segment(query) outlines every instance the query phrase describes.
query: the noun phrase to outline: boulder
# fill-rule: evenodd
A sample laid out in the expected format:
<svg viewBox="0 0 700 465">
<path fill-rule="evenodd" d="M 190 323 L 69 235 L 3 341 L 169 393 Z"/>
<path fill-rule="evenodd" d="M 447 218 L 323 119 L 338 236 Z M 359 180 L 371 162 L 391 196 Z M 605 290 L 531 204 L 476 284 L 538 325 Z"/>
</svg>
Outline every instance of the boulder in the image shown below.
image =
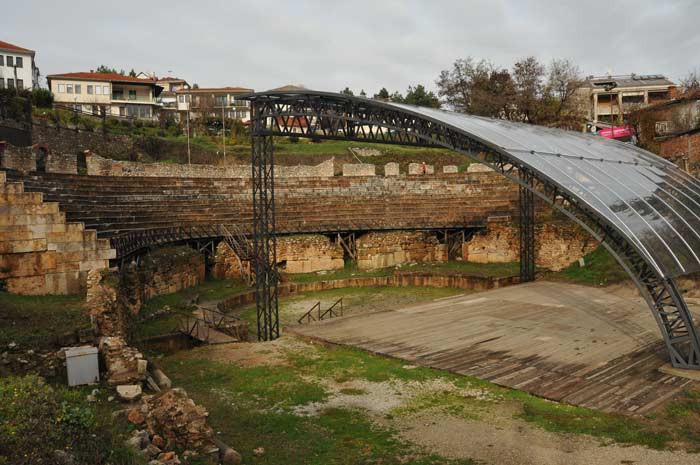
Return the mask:
<svg viewBox="0 0 700 465">
<path fill-rule="evenodd" d="M 130 385 L 121 385 L 116 387 L 117 394 L 121 400 L 129 402 L 134 401 L 141 397 L 142 393 L 142 389 L 140 385 L 136 384 Z"/>
</svg>

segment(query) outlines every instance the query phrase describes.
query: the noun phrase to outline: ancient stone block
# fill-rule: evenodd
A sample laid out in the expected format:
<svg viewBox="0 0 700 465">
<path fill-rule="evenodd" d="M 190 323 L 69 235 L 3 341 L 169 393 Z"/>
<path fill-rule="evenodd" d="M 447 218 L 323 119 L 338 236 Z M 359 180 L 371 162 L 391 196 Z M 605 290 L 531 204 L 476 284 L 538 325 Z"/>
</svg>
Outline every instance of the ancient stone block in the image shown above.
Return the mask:
<svg viewBox="0 0 700 465">
<path fill-rule="evenodd" d="M 387 176 L 399 176 L 400 174 L 399 163 L 394 162 L 390 162 L 385 165 L 384 170 L 384 175 Z"/>
<path fill-rule="evenodd" d="M 444 165 L 443 168 L 443 173 L 458 173 L 458 166 L 454 165 Z"/>
<path fill-rule="evenodd" d="M 375 165 L 371 164 L 366 164 L 343 164 L 343 176 L 375 176 L 376 172 Z"/>
</svg>

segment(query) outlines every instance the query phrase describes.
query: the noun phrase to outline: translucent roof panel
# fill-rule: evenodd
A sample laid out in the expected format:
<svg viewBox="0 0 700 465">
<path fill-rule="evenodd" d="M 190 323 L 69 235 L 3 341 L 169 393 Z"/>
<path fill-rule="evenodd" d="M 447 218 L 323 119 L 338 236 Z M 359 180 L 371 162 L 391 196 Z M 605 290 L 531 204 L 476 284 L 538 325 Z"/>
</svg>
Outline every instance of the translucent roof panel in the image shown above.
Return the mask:
<svg viewBox="0 0 700 465">
<path fill-rule="evenodd" d="M 671 163 L 651 153 L 629 144 L 592 135 L 474 116 L 441 110 L 406 105 L 381 103 L 444 124 L 527 165 L 540 176 L 547 178 L 584 204 L 625 237 L 661 276 L 671 277 L 700 271 L 700 182 Z"/>
</svg>

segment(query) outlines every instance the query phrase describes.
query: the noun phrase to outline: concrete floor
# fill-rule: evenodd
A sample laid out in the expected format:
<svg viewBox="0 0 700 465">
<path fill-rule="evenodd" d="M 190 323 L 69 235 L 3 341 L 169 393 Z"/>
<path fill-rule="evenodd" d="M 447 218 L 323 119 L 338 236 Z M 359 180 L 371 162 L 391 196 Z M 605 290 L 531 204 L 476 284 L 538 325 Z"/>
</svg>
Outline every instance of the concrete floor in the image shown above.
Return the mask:
<svg viewBox="0 0 700 465">
<path fill-rule="evenodd" d="M 350 316 L 293 328 L 294 332 L 334 343 L 355 346 L 420 364 L 486 379 L 501 385 L 524 390 L 554 400 L 621 413 L 642 413 L 656 409 L 682 390 L 697 383 L 657 371 L 667 360 L 666 350 L 653 317 L 640 297 L 630 298 L 629 293 L 617 294 L 604 289 L 543 281 L 438 300 L 397 310 L 352 316 L 352 309 L 347 309 Z"/>
</svg>

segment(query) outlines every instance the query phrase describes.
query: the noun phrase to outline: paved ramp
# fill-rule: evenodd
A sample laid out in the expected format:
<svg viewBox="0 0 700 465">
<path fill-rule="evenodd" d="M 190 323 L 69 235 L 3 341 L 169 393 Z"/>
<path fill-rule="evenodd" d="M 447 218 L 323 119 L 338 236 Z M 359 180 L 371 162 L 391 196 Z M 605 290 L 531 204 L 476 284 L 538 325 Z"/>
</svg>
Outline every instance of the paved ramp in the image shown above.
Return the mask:
<svg viewBox="0 0 700 465">
<path fill-rule="evenodd" d="M 472 376 L 555 400 L 602 410 L 631 414 L 653 411 L 685 388 L 700 385 L 686 379 L 658 372 L 658 367 L 667 362 L 667 353 L 656 324 L 645 303 L 640 299 L 630 300 L 597 288 L 549 282 L 538 282 L 435 301 L 396 310 L 346 317 L 293 328 L 293 332 L 339 344 L 355 346 L 374 352 L 404 359 L 410 362 Z"/>
</svg>

